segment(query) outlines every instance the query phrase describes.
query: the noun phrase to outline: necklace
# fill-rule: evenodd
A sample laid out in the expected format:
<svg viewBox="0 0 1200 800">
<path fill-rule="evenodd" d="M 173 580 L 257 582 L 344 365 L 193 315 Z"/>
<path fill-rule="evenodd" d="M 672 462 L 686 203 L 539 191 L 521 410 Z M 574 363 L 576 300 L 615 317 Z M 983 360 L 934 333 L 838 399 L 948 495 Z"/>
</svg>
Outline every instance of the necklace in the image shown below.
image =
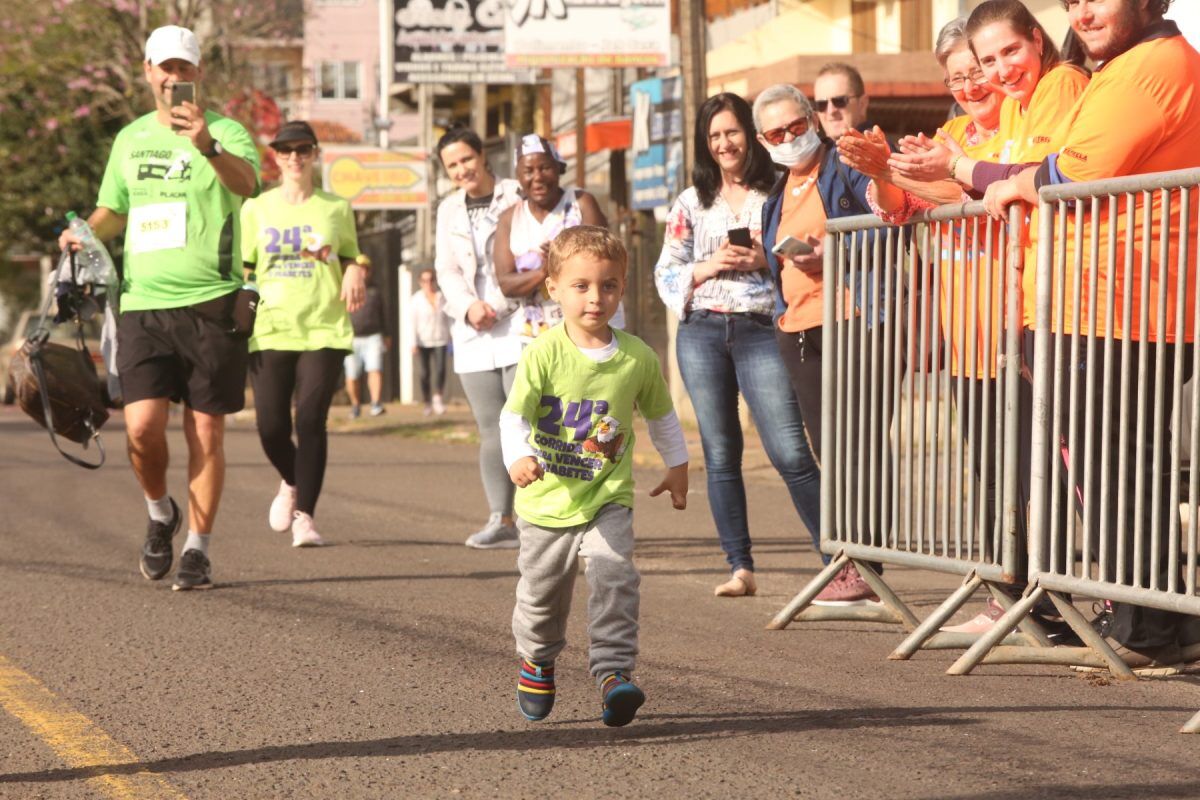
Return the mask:
<svg viewBox="0 0 1200 800">
<path fill-rule="evenodd" d="M 799 197 L 814 181 L 816 177 L 815 175 L 811 175 L 797 186 L 792 187 L 791 191 L 792 197 Z"/>
</svg>

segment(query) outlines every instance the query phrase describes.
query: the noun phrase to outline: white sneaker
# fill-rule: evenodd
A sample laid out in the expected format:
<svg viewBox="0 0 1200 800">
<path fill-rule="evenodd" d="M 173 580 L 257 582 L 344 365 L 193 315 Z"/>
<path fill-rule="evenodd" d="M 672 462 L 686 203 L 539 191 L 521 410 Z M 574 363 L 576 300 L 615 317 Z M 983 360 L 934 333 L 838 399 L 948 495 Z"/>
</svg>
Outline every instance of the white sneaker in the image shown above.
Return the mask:
<svg viewBox="0 0 1200 800">
<path fill-rule="evenodd" d="M 502 525 L 500 513 L 492 513 L 485 527 L 469 537 L 465 542 L 466 546 L 476 549 L 514 549 L 519 547 L 518 532 L 515 526 Z"/>
<path fill-rule="evenodd" d="M 293 538 L 293 547 L 320 547 L 327 544 L 314 528 L 314 521 L 311 516 L 303 512 L 295 511 L 291 527 Z"/>
<path fill-rule="evenodd" d="M 275 532 L 286 532 L 292 525 L 296 502 L 296 488 L 288 485 L 285 481 L 281 481 L 279 490 L 270 507 L 269 514 L 269 525 Z"/>
<path fill-rule="evenodd" d="M 441 396 L 439 395 L 434 395 L 432 402 L 432 410 L 435 415 L 443 415 L 446 411 L 446 407 Z"/>
</svg>

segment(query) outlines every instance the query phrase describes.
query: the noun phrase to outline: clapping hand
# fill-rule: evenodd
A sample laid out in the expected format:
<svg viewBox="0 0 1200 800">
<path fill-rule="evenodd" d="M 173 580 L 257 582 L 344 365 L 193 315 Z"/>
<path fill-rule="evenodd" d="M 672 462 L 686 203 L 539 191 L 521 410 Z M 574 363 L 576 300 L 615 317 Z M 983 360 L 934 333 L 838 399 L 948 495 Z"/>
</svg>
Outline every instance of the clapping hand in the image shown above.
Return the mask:
<svg viewBox="0 0 1200 800">
<path fill-rule="evenodd" d="M 891 149 L 881 129 L 877 126 L 865 133 L 853 129 L 848 130 L 837 142 L 839 156 L 843 163 L 877 181 L 890 182 L 891 176 L 888 160 L 892 153 Z"/>
<path fill-rule="evenodd" d="M 932 182 L 953 177 L 950 172 L 950 162 L 954 157 L 964 155 L 961 146 L 940 128 L 934 139 L 922 134 L 904 137 L 899 143 L 901 152 L 894 154 L 889 158 L 888 165 L 893 171 L 909 179 L 927 182 Z"/>
</svg>

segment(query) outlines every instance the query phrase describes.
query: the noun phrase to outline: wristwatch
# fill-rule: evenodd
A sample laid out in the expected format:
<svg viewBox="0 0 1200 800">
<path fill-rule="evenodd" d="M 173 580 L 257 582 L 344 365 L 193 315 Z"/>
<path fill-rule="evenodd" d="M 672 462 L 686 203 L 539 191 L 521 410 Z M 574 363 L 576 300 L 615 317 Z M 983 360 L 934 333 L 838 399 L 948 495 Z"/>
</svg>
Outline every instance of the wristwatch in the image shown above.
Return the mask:
<svg viewBox="0 0 1200 800">
<path fill-rule="evenodd" d="M 218 140 L 213 139 L 210 149 L 202 152 L 203 157 L 210 159 L 220 156 L 226 151 Z"/>
</svg>

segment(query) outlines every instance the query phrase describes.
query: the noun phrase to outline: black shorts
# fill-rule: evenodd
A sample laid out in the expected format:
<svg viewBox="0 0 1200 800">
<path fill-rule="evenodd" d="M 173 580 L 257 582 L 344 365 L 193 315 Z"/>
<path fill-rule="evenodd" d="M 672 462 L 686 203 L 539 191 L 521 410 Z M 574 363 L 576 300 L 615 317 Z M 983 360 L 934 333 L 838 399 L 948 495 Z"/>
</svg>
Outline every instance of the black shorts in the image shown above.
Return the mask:
<svg viewBox="0 0 1200 800">
<path fill-rule="evenodd" d="M 213 415 L 233 413 L 244 409 L 248 351 L 248 338 L 233 333 L 232 311 L 235 293 L 183 308 L 123 312 L 119 317 L 117 365 L 125 403 L 160 398 L 181 401 L 194 410 Z"/>
</svg>

